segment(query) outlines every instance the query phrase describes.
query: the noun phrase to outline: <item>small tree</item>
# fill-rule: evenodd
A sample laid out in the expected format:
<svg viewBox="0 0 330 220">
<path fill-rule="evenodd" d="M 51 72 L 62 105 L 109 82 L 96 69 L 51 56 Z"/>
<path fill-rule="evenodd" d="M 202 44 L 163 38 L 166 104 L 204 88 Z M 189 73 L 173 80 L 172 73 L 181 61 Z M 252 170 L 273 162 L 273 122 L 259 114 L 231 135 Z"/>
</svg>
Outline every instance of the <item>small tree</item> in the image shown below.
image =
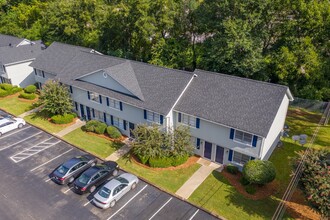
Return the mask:
<svg viewBox="0 0 330 220">
<path fill-rule="evenodd" d="M 190 131 L 189 127 L 185 126 L 180 126 L 174 129 L 172 139 L 173 137 L 173 142 L 172 155 L 175 156 L 182 156 L 189 155 L 193 153 L 193 148 L 191 138 Z"/>
<path fill-rule="evenodd" d="M 330 215 L 330 156 L 329 152 L 316 150 L 310 150 L 308 154 L 304 158 L 304 163 L 302 169 L 301 182 L 308 200 L 311 202 L 313 208 L 319 211 L 324 218 L 325 219 L 329 219 Z M 298 162 L 303 158 L 304 152 L 300 152 L 299 155 Z"/>
<path fill-rule="evenodd" d="M 43 106 L 43 110 L 45 110 L 55 115 L 64 115 L 65 113 L 69 113 L 72 111 L 73 107 L 71 98 L 67 88 L 63 85 L 61 85 L 58 81 L 52 80 L 48 80 L 43 87 L 39 98 L 40 101 Z"/>
<path fill-rule="evenodd" d="M 251 160 L 246 163 L 245 164 L 243 168 L 243 175 L 245 179 L 251 183 L 263 185 L 270 182 L 274 180 L 276 176 L 276 173 L 274 165 L 269 161 L 253 160 Z"/>
</svg>

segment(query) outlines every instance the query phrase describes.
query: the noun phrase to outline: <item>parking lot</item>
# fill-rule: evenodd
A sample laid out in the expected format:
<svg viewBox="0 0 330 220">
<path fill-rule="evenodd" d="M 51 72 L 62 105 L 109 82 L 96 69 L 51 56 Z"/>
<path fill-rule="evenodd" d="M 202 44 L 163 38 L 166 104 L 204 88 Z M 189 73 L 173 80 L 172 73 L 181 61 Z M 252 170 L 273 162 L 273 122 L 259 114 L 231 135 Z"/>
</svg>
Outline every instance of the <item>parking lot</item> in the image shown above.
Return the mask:
<svg viewBox="0 0 330 220">
<path fill-rule="evenodd" d="M 48 176 L 54 168 L 63 162 L 75 156 L 85 154 L 82 151 L 39 129 L 28 124 L 22 128 L 9 132 L 0 137 L 0 212 L 1 220 L 25 219 L 31 219 L 35 220 L 44 219 L 150 219 L 216 219 L 215 217 L 189 204 L 170 195 L 141 180 L 136 188 L 130 192 L 117 202 L 114 208 L 103 210 L 94 206 L 91 200 L 93 196 L 89 193 L 81 196 L 73 192 L 72 187 L 67 185 L 61 186 L 54 183 Z"/>
</svg>

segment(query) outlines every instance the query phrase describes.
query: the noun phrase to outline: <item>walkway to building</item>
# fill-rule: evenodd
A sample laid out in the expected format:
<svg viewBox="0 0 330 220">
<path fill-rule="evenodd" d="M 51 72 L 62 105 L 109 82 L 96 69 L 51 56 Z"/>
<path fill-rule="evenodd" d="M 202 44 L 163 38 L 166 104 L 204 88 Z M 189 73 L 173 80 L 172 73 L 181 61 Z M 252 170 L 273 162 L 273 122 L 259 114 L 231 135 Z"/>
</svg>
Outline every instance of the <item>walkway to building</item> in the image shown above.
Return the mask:
<svg viewBox="0 0 330 220">
<path fill-rule="evenodd" d="M 176 194 L 184 199 L 188 199 L 193 192 L 198 188 L 201 183 L 211 174 L 213 170 L 219 169 L 220 172 L 222 169 L 222 165 L 216 164 L 207 160 L 201 158 L 196 162 L 202 165 L 177 191 Z"/>
<path fill-rule="evenodd" d="M 54 134 L 55 136 L 62 137 L 76 129 L 81 127 L 85 125 L 87 123 L 84 121 L 79 120 L 81 119 L 77 119 L 75 123 L 67 127 L 59 132 Z"/>
</svg>

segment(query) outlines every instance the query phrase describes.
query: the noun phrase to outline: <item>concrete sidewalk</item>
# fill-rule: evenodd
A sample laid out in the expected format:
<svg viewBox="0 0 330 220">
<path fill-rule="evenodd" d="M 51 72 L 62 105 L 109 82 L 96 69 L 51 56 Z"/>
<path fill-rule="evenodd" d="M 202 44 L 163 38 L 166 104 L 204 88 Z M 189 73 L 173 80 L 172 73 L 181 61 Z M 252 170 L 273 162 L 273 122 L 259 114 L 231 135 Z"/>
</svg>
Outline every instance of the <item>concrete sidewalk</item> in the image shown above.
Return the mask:
<svg viewBox="0 0 330 220">
<path fill-rule="evenodd" d="M 131 148 L 131 146 L 127 144 L 126 144 L 119 149 L 106 158 L 104 159 L 107 161 L 116 161 L 120 158 L 127 153 L 128 153 Z"/>
<path fill-rule="evenodd" d="M 27 116 L 39 111 L 42 107 L 43 106 L 40 106 L 36 108 L 29 111 L 23 113 L 18 116 L 18 117 L 23 118 L 26 116 Z"/>
<path fill-rule="evenodd" d="M 176 195 L 177 195 L 185 199 L 188 199 L 192 193 L 196 190 L 203 181 L 211 174 L 213 170 L 222 168 L 222 166 L 206 160 L 202 158 L 201 158 L 196 162 L 202 165 L 183 185 L 177 190 Z"/>
<path fill-rule="evenodd" d="M 75 123 L 67 127 L 59 132 L 54 134 L 55 136 L 62 137 L 67 134 L 76 129 L 81 127 L 87 123 L 84 121 L 79 120 L 81 119 L 77 119 Z"/>
</svg>

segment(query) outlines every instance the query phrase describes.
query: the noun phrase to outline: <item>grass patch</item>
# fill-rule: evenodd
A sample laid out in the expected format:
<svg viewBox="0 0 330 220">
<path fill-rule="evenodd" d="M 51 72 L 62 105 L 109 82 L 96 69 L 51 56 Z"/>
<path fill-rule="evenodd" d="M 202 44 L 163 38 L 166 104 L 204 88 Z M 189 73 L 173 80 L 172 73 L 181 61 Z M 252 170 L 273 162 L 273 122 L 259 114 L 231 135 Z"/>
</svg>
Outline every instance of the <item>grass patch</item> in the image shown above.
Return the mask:
<svg viewBox="0 0 330 220">
<path fill-rule="evenodd" d="M 9 97 L 0 98 L 0 103 L 1 109 L 2 109 L 16 116 L 17 116 L 23 113 L 32 109 L 33 108 L 33 104 L 35 101 L 26 100 L 22 100 L 18 98 L 19 93 L 14 95 L 8 96 Z"/>
<path fill-rule="evenodd" d="M 120 166 L 127 171 L 137 175 L 138 176 L 142 177 L 147 180 L 159 187 L 169 192 L 175 193 L 189 178 L 193 173 L 199 169 L 201 165 L 196 163 L 186 168 L 179 169 L 175 170 L 154 170 L 143 167 L 133 162 L 127 158 L 122 158 L 117 161 Z"/>
<path fill-rule="evenodd" d="M 124 145 L 121 143 L 116 143 L 98 136 L 91 135 L 83 131 L 79 128 L 71 132 L 63 137 L 63 139 L 74 145 L 75 145 L 87 151 L 104 159 L 110 155 L 119 148 Z"/>
</svg>

